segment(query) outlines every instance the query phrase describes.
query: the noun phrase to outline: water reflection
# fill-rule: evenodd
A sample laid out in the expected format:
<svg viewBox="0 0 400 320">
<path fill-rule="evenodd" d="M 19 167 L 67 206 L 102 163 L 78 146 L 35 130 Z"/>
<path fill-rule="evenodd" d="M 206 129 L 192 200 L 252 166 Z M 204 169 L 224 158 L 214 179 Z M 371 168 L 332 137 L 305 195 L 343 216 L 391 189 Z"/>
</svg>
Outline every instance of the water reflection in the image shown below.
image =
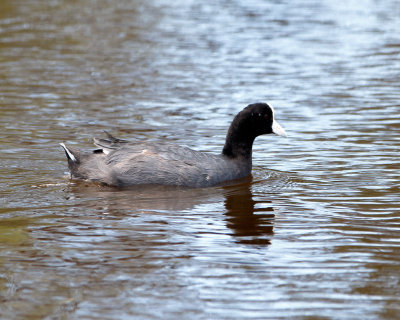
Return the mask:
<svg viewBox="0 0 400 320">
<path fill-rule="evenodd" d="M 233 230 L 237 243 L 247 244 L 266 245 L 270 244 L 270 239 L 273 234 L 273 220 L 275 216 L 272 209 L 271 201 L 266 200 L 254 201 L 250 182 L 246 182 L 237 186 L 232 190 L 228 190 L 225 194 L 226 222 L 228 227 Z"/>
<path fill-rule="evenodd" d="M 64 190 L 74 198 L 87 202 L 87 205 L 98 209 L 104 213 L 119 216 L 125 216 L 131 213 L 181 211 L 193 209 L 197 205 L 212 200 L 216 193 L 217 188 L 191 189 L 185 189 L 166 186 L 142 186 L 132 187 L 125 189 L 120 189 L 104 186 L 89 182 L 75 180 Z"/>
<path fill-rule="evenodd" d="M 74 198 L 82 200 L 86 206 L 92 207 L 99 214 L 104 214 L 122 218 L 132 215 L 145 214 L 160 214 L 164 213 L 168 216 L 172 212 L 180 211 L 182 215 L 193 210 L 198 206 L 205 205 L 212 202 L 215 207 L 219 203 L 223 203 L 225 208 L 225 217 L 226 227 L 231 230 L 236 242 L 243 244 L 269 245 L 273 230 L 274 211 L 272 207 L 272 203 L 263 197 L 255 201 L 251 188 L 252 184 L 251 178 L 244 178 L 237 184 L 220 187 L 197 189 L 189 189 L 175 188 L 168 186 L 142 186 L 121 190 L 82 181 L 74 181 L 64 190 Z"/>
</svg>

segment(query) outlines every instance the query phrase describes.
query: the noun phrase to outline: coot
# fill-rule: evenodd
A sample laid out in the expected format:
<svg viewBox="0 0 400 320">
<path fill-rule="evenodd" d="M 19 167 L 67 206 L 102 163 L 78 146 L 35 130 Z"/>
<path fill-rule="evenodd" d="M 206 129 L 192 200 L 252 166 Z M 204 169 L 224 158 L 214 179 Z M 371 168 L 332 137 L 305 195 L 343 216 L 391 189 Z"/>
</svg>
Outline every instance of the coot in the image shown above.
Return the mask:
<svg viewBox="0 0 400 320">
<path fill-rule="evenodd" d="M 252 146 L 255 138 L 260 135 L 273 133 L 286 137 L 285 131 L 274 118 L 274 108 L 265 103 L 255 103 L 248 106 L 236 115 L 230 126 L 226 137 L 226 141 L 221 154 L 212 154 L 196 151 L 189 148 L 162 142 L 153 143 L 139 142 L 130 142 L 116 138 L 106 132 L 107 139 L 100 139 L 94 138 L 94 144 L 100 148 L 90 152 L 82 152 L 66 146 L 61 143 L 67 157 L 71 178 L 84 179 L 112 186 L 121 187 L 139 185 L 167 185 L 191 187 L 206 187 L 216 185 L 227 181 L 245 177 L 251 174 L 252 164 Z"/>
</svg>

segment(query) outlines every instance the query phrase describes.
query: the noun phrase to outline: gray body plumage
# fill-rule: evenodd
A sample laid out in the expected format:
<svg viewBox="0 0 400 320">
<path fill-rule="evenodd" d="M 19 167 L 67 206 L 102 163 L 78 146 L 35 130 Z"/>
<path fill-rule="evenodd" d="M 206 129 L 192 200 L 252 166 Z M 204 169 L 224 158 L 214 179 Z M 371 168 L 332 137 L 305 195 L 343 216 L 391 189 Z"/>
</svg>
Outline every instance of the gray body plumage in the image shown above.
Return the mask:
<svg viewBox="0 0 400 320">
<path fill-rule="evenodd" d="M 193 150 L 189 148 L 166 143 L 148 143 L 118 142 L 102 139 L 94 139 L 96 145 L 102 148 L 90 154 L 82 154 L 70 148 L 69 151 L 81 162 L 78 166 L 70 159 L 69 164 L 72 177 L 89 180 L 120 187 L 144 184 L 184 186 L 189 187 L 205 187 L 215 185 L 223 182 L 248 176 L 251 172 L 251 159 L 232 159 L 220 154 L 209 154 Z"/>
</svg>

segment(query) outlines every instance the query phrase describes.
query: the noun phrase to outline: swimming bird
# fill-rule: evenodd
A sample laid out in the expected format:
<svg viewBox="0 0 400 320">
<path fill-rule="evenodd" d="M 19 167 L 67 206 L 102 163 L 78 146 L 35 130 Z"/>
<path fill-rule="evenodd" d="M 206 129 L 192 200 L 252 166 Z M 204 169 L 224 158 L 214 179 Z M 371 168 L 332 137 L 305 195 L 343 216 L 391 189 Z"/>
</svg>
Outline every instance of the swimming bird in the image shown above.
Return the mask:
<svg viewBox="0 0 400 320">
<path fill-rule="evenodd" d="M 189 187 L 206 187 L 249 176 L 252 169 L 252 148 L 255 138 L 260 135 L 273 133 L 286 137 L 286 132 L 275 119 L 274 108 L 266 103 L 255 103 L 247 106 L 235 116 L 228 130 L 224 147 L 221 154 L 211 154 L 193 150 L 189 148 L 164 142 L 130 142 L 126 140 L 116 138 L 106 132 L 107 139 L 94 138 L 94 144 L 99 148 L 90 152 L 79 151 L 60 143 L 66 154 L 71 178 L 82 179 L 117 187 L 125 187 L 139 185 L 165 185 Z"/>
</svg>

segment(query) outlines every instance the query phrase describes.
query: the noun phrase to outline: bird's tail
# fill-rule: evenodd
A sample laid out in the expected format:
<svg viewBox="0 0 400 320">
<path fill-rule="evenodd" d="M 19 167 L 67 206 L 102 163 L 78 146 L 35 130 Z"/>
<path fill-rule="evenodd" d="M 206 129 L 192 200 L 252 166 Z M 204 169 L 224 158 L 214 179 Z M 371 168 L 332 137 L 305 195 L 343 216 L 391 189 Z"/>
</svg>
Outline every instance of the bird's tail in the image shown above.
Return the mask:
<svg viewBox="0 0 400 320">
<path fill-rule="evenodd" d="M 75 150 L 69 149 L 66 147 L 64 143 L 60 143 L 61 146 L 64 150 L 66 154 L 69 163 L 69 161 L 71 161 L 75 163 L 78 163 L 79 161 L 77 156 L 77 152 Z"/>
<path fill-rule="evenodd" d="M 67 158 L 69 170 L 71 174 L 71 177 L 79 177 L 80 175 L 79 171 L 78 169 L 81 163 L 81 157 L 80 153 L 76 150 L 72 148 L 68 148 L 64 143 L 60 143 L 61 146 L 65 152 Z"/>
</svg>

